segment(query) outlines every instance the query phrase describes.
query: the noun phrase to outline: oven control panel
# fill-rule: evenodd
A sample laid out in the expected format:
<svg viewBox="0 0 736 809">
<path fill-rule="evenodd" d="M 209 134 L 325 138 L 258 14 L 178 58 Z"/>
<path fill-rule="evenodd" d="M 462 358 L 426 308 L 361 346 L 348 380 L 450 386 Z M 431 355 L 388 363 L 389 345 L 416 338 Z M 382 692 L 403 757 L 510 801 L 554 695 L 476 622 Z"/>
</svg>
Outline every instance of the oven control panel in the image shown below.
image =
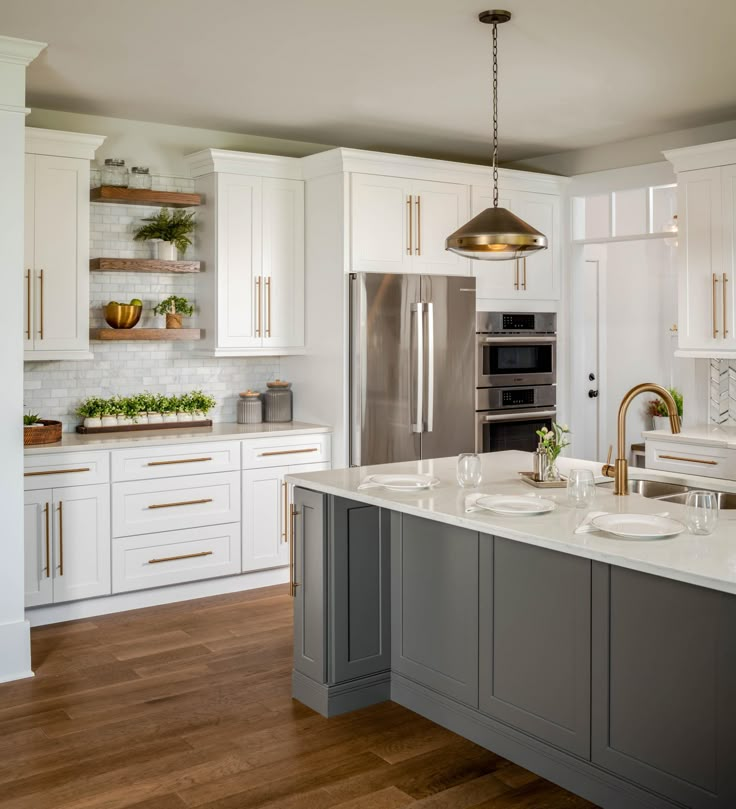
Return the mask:
<svg viewBox="0 0 736 809">
<path fill-rule="evenodd" d="M 516 407 L 526 405 L 533 405 L 535 402 L 535 388 L 518 388 L 520 389 L 503 390 L 501 403 L 503 407 Z"/>
</svg>

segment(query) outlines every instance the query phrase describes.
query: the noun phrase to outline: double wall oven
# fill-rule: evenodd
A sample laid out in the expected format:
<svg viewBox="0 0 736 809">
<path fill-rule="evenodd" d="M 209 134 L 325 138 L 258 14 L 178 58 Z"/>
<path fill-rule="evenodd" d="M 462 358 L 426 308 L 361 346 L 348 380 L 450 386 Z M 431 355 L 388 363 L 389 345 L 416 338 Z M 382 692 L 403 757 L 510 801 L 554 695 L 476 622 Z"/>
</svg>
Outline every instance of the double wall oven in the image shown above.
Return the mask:
<svg viewBox="0 0 736 809">
<path fill-rule="evenodd" d="M 544 427 L 550 428 L 556 417 L 556 313 L 528 313 L 484 312 L 477 314 L 476 329 L 476 448 L 478 452 L 491 452 L 511 449 L 533 451 L 538 441 L 535 431 Z"/>
</svg>

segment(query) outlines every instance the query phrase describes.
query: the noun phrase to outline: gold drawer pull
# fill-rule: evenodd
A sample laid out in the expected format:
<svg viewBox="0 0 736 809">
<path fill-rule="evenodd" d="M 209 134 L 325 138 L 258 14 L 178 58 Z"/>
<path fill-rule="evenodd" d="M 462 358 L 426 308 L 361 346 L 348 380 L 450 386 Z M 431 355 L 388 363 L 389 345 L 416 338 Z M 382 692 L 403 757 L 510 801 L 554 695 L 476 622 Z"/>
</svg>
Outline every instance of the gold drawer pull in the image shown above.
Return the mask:
<svg viewBox="0 0 736 809">
<path fill-rule="evenodd" d="M 152 504 L 147 507 L 149 509 L 158 509 L 191 505 L 208 503 L 213 502 L 213 498 L 208 498 L 204 499 L 198 499 L 192 500 L 158 504 Z"/>
<path fill-rule="evenodd" d="M 297 594 L 297 588 L 300 586 L 296 579 L 296 518 L 300 513 L 296 508 L 294 504 L 290 504 L 290 534 L 291 538 L 290 545 L 290 562 L 289 566 L 290 576 L 290 597 L 295 598 Z"/>
<path fill-rule="evenodd" d="M 213 554 L 212 550 L 202 552 L 194 553 L 162 558 L 156 558 L 148 560 L 148 564 L 155 564 L 200 557 L 208 556 Z"/>
<path fill-rule="evenodd" d="M 678 456 L 670 455 L 665 455 L 663 454 L 658 456 L 660 459 L 681 461 L 691 463 L 697 463 L 705 465 L 718 465 L 719 461 L 709 460 L 704 460 L 692 458 L 687 458 Z"/>
<path fill-rule="evenodd" d="M 24 472 L 24 477 L 28 477 L 60 474 L 75 473 L 87 472 L 91 471 L 89 467 L 85 467 L 83 468 L 62 469 L 56 470 L 48 470 L 38 471 Z"/>
<path fill-rule="evenodd" d="M 213 457 L 201 457 L 199 458 L 183 459 L 147 462 L 147 466 L 152 467 L 170 465 L 191 463 L 212 461 Z"/>
<path fill-rule="evenodd" d="M 265 457 L 286 455 L 295 454 L 318 452 L 320 448 L 308 448 L 306 449 L 298 449 L 279 451 L 271 451 L 260 453 L 258 457 Z"/>
</svg>

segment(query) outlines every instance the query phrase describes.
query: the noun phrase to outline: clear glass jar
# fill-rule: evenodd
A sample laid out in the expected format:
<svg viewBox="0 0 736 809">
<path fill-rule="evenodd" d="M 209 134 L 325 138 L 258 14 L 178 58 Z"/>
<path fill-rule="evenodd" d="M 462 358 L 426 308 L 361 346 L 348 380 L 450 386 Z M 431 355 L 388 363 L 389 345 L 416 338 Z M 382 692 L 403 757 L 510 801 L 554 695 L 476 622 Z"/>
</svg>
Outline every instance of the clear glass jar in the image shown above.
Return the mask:
<svg viewBox="0 0 736 809">
<path fill-rule="evenodd" d="M 121 159 L 106 158 L 101 173 L 101 185 L 105 186 L 128 187 L 128 170 L 125 166 L 125 161 Z"/>
<path fill-rule="evenodd" d="M 129 188 L 140 189 L 151 189 L 152 185 L 152 179 L 148 167 L 135 166 L 131 168 L 131 172 L 129 178 Z"/>
</svg>

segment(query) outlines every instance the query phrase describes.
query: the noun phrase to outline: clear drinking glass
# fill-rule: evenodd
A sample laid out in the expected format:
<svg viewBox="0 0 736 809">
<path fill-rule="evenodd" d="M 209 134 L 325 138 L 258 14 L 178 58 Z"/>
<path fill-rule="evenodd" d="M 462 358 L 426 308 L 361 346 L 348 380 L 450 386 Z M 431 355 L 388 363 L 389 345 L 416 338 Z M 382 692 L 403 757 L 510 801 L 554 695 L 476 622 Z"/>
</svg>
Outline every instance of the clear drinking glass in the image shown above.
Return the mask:
<svg viewBox="0 0 736 809">
<path fill-rule="evenodd" d="M 482 479 L 481 466 L 481 459 L 479 455 L 475 453 L 463 453 L 458 456 L 457 465 L 457 480 L 459 485 L 464 488 L 476 487 L 480 484 Z"/>
<path fill-rule="evenodd" d="M 697 490 L 688 493 L 686 501 L 686 523 L 689 533 L 696 535 L 709 535 L 713 533 L 717 524 L 719 511 L 718 496 L 715 492 Z"/>
<path fill-rule="evenodd" d="M 590 507 L 594 499 L 595 493 L 595 482 L 593 472 L 587 469 L 576 469 L 574 468 L 569 471 L 567 486 L 567 496 L 569 504 L 576 508 L 585 508 Z"/>
</svg>

